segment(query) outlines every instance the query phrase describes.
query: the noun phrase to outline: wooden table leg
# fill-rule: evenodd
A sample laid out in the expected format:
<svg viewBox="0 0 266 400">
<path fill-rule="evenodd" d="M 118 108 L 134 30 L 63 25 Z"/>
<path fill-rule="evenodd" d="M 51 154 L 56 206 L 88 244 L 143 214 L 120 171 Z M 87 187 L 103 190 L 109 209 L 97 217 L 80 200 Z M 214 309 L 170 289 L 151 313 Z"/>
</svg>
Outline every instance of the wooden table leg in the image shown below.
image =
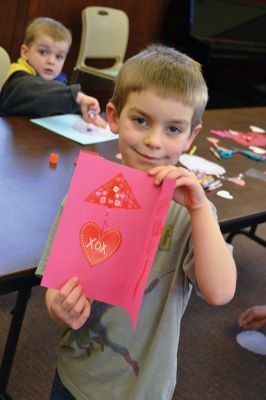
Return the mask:
<svg viewBox="0 0 266 400">
<path fill-rule="evenodd" d="M 32 286 L 29 286 L 18 291 L 17 297 L 16 301 L 15 306 L 12 312 L 12 319 L 10 325 L 3 356 L 0 369 L 0 400 L 12 400 L 10 396 L 6 392 L 7 387 L 9 379 L 17 345 L 26 309 L 27 303 L 31 295 Z"/>
</svg>

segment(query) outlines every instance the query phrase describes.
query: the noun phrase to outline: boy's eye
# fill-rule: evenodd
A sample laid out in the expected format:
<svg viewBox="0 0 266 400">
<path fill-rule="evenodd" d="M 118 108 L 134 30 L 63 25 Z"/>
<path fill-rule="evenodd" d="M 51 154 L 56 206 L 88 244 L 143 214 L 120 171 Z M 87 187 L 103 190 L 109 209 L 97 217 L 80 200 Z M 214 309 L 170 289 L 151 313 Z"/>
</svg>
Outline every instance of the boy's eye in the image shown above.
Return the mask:
<svg viewBox="0 0 266 400">
<path fill-rule="evenodd" d="M 179 128 L 174 126 L 170 126 L 168 129 L 169 132 L 174 134 L 179 133 L 181 133 L 181 129 L 179 129 Z"/>
<path fill-rule="evenodd" d="M 60 61 L 64 60 L 65 58 L 66 57 L 62 54 L 58 54 L 56 57 L 57 60 Z"/>
<path fill-rule="evenodd" d="M 141 117 L 137 117 L 134 119 L 136 123 L 140 125 L 144 125 L 146 121 L 145 118 Z"/>
<path fill-rule="evenodd" d="M 141 125 L 145 123 L 145 119 L 142 117 L 138 117 L 134 120 L 139 124 L 141 124 Z"/>
<path fill-rule="evenodd" d="M 43 49 L 39 49 L 39 54 L 43 56 L 46 55 L 47 55 L 47 50 Z"/>
</svg>

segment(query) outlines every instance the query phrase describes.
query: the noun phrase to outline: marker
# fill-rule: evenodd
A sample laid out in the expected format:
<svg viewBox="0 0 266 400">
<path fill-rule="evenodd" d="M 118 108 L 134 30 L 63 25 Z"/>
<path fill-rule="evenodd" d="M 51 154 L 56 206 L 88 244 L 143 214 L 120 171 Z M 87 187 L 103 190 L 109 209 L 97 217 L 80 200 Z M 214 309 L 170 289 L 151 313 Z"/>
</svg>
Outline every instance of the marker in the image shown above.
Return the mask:
<svg viewBox="0 0 266 400">
<path fill-rule="evenodd" d="M 190 155 L 194 155 L 197 149 L 197 147 L 195 144 L 191 149 L 188 154 Z"/>
<path fill-rule="evenodd" d="M 90 108 L 92 109 L 88 109 L 88 116 L 90 121 L 93 122 L 95 120 L 96 110 L 97 109 Z"/>
<path fill-rule="evenodd" d="M 216 180 L 205 189 L 209 192 L 217 189 L 218 188 L 219 188 L 224 185 L 222 183 L 220 180 Z"/>
<path fill-rule="evenodd" d="M 221 158 L 217 151 L 212 147 L 209 148 L 210 150 L 217 159 L 221 160 Z"/>
<path fill-rule="evenodd" d="M 95 124 L 94 124 L 96 113 L 96 109 L 92 108 L 88 109 L 88 115 L 89 121 L 87 123 L 88 127 L 87 125 L 87 131 L 92 131 Z"/>
</svg>

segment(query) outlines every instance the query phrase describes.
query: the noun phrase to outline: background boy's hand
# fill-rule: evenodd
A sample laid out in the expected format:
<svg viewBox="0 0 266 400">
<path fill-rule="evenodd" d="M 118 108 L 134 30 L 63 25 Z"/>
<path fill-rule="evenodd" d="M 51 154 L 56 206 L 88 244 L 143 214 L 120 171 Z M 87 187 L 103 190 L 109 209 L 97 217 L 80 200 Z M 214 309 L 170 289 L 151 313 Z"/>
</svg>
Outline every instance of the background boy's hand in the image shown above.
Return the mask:
<svg viewBox="0 0 266 400">
<path fill-rule="evenodd" d="M 240 327 L 248 329 L 256 329 L 266 325 L 266 305 L 257 305 L 259 306 L 254 306 L 247 309 L 240 315 L 238 320 Z"/>
<path fill-rule="evenodd" d="M 190 211 L 195 210 L 206 204 L 207 200 L 203 189 L 197 179 L 194 173 L 182 167 L 178 167 L 170 165 L 166 166 L 159 166 L 152 169 L 149 172 L 150 175 L 154 176 L 154 183 L 159 186 L 162 182 L 164 178 L 176 179 L 175 192 L 174 190 L 173 200 L 178 203 L 186 207 Z"/>
<path fill-rule="evenodd" d="M 60 290 L 48 289 L 46 293 L 46 304 L 49 312 L 54 319 L 75 330 L 80 328 L 84 324 L 88 318 L 90 314 L 90 304 L 85 294 L 84 294 L 82 286 L 79 283 L 78 279 L 74 277 L 69 280 Z"/>
<path fill-rule="evenodd" d="M 99 127 L 104 128 L 106 128 L 107 124 L 106 120 L 105 120 L 98 114 L 96 114 L 94 120 L 94 124 Z"/>
<path fill-rule="evenodd" d="M 88 112 L 90 111 L 88 110 L 93 110 L 95 116 L 93 120 L 93 124 L 100 127 L 104 128 L 107 126 L 107 122 L 99 115 L 100 109 L 100 107 L 97 99 L 93 97 L 85 95 L 84 93 L 80 92 L 78 92 L 76 100 L 80 107 L 83 119 L 88 123 L 92 123 L 92 121 L 89 116 Z"/>
</svg>

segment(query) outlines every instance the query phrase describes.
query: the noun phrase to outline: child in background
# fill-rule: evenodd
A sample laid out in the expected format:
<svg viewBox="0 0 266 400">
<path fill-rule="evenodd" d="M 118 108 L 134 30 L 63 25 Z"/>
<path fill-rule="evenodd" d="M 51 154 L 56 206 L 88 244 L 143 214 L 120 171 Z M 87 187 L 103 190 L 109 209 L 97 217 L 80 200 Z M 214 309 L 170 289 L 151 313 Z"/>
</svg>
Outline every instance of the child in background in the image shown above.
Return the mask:
<svg viewBox="0 0 266 400">
<path fill-rule="evenodd" d="M 94 97 L 88 96 L 81 92 L 80 84 L 66 85 L 66 76 L 61 72 L 72 41 L 71 32 L 61 23 L 53 19 L 44 17 L 40 17 L 31 22 L 27 28 L 24 39 L 20 52 L 21 56 L 16 63 L 12 63 L 7 73 L 6 80 L 2 88 L 0 96 L 2 114 L 7 115 L 19 115 L 35 117 L 41 117 L 60 114 L 81 112 L 84 119 L 89 122 L 88 113 L 88 109 L 92 109 L 96 112 L 95 123 L 103 127 L 107 124 L 98 114 L 100 110 L 99 103 Z"/>
<path fill-rule="evenodd" d="M 58 357 L 58 365 L 50 399 L 89 400 L 172 400 L 176 382 L 177 358 L 181 319 L 187 305 L 193 284 L 209 304 L 221 305 L 230 301 L 234 294 L 236 285 L 236 270 L 234 261 L 220 231 L 214 208 L 209 202 L 195 175 L 184 168 L 176 165 L 181 154 L 188 150 L 201 128 L 201 122 L 207 99 L 207 89 L 199 64 L 187 56 L 171 48 L 153 45 L 126 61 L 118 74 L 113 96 L 106 109 L 107 116 L 112 132 L 119 134 L 119 146 L 123 164 L 147 172 L 152 178 L 155 185 L 161 185 L 164 178 L 171 178 L 177 181 L 166 224 L 144 294 L 136 331 L 132 329 L 130 319 L 124 310 L 111 305 L 87 299 L 81 285 L 76 277 L 71 278 L 60 290 L 48 289 L 46 293 L 46 305 L 52 318 L 67 328 L 62 336 Z M 61 207 L 49 237 L 46 248 L 37 269 L 37 274 L 42 275 L 45 268 L 62 209 Z"/>
<path fill-rule="evenodd" d="M 242 312 L 238 319 L 239 325 L 241 327 L 245 329 L 257 329 L 263 327 L 266 323 L 266 305 L 257 305 L 252 307 L 251 307 Z"/>
</svg>

